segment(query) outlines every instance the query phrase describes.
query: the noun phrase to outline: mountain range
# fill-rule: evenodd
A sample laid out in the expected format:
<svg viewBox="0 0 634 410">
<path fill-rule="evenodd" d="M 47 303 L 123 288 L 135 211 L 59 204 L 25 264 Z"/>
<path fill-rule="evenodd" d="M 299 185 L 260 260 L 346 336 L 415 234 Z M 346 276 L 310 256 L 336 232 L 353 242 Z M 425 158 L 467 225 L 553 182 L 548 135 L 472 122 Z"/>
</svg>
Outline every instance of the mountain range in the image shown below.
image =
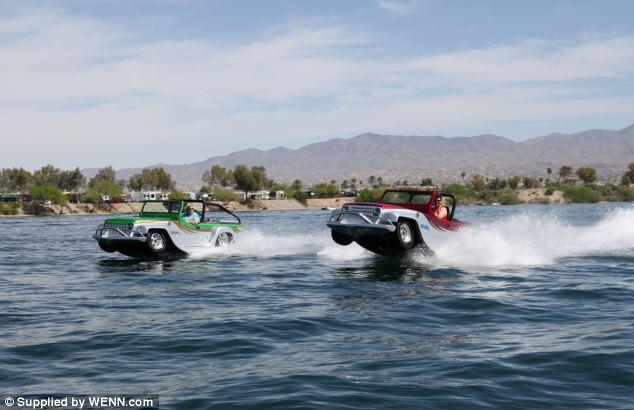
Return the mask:
<svg viewBox="0 0 634 410">
<path fill-rule="evenodd" d="M 157 164 L 148 166 L 163 166 L 180 186 L 200 185 L 203 172 L 216 164 L 229 168 L 239 164 L 265 166 L 268 175 L 277 181 L 288 182 L 297 179 L 310 183 L 324 181 L 348 179 L 355 177 L 362 180 L 371 175 L 380 176 L 386 181 L 407 179 L 412 182 L 417 182 L 424 177 L 431 177 L 436 182 L 459 181 L 461 171 L 469 174 L 477 172 L 490 176 L 506 177 L 514 174 L 535 176 L 546 175 L 546 168 L 551 167 L 555 175 L 561 165 L 596 167 L 603 178 L 612 178 L 622 174 L 628 163 L 634 162 L 634 124 L 621 130 L 594 129 L 570 134 L 558 133 L 517 141 L 491 134 L 467 137 L 418 136 L 384 135 L 368 133 L 347 139 L 339 138 L 307 145 L 297 149 L 279 147 L 268 150 L 248 149 L 221 156 L 213 156 L 203 161 L 183 165 Z M 127 178 L 141 170 L 141 167 L 117 170 L 117 178 Z M 92 177 L 97 169 L 86 169 L 85 174 Z"/>
</svg>

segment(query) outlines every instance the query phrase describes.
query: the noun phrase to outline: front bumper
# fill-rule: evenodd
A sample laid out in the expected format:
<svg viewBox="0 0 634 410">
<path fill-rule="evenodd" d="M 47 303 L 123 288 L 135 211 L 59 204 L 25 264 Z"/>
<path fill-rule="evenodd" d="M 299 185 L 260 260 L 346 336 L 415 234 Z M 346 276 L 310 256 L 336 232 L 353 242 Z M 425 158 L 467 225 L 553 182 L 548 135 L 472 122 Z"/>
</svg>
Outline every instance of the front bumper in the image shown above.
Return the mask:
<svg viewBox="0 0 634 410">
<path fill-rule="evenodd" d="M 380 236 L 395 232 L 396 226 L 388 221 L 377 218 L 371 219 L 362 213 L 354 212 L 342 212 L 331 215 L 327 225 L 332 231 L 350 236 L 351 238 L 356 239 L 367 236 Z"/>
<path fill-rule="evenodd" d="M 144 243 L 147 241 L 147 237 L 141 233 L 133 230 L 126 231 L 116 228 L 100 225 L 93 236 L 94 239 L 103 244 L 107 244 L 140 243 Z"/>
</svg>

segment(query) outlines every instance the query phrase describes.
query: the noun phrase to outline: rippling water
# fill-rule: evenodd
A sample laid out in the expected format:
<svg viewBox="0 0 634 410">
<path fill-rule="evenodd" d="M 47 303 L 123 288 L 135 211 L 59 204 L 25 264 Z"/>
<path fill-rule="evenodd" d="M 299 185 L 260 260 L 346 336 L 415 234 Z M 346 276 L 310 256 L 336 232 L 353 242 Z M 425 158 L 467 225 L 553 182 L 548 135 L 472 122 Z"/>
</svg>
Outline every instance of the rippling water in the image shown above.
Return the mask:
<svg viewBox="0 0 634 410">
<path fill-rule="evenodd" d="M 160 393 L 162 408 L 546 408 L 634 408 L 634 207 L 600 205 L 590 206 L 465 207 L 459 210 L 461 218 L 477 224 L 436 249 L 437 258 L 394 261 L 370 255 L 355 245 L 340 247 L 331 242 L 325 223 L 328 213 L 318 211 L 243 213 L 245 227 L 235 247 L 173 262 L 138 261 L 103 253 L 89 236 L 104 217 L 0 218 L 0 394 L 93 393 Z"/>
</svg>

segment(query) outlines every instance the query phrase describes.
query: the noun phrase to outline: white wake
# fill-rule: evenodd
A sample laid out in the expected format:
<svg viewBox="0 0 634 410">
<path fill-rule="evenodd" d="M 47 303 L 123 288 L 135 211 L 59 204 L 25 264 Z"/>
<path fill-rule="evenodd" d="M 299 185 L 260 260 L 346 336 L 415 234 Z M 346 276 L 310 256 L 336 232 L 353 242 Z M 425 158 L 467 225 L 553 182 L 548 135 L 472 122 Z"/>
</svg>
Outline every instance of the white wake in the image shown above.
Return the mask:
<svg viewBox="0 0 634 410">
<path fill-rule="evenodd" d="M 414 261 L 428 265 L 453 266 L 533 266 L 554 264 L 561 258 L 588 255 L 634 255 L 634 208 L 616 210 L 604 216 L 599 222 L 588 225 L 574 225 L 550 215 L 521 214 L 485 223 L 474 224 L 456 233 L 448 233 L 443 241 L 435 246 L 433 259 L 414 256 Z M 376 257 L 354 243 L 348 246 L 339 246 L 332 241 L 328 231 L 300 234 L 270 233 L 255 229 L 244 231 L 236 236 L 236 243 L 229 247 L 208 249 L 192 255 L 193 259 L 236 256 L 266 258 L 304 255 L 332 261 L 351 261 Z"/>
<path fill-rule="evenodd" d="M 314 255 L 326 259 L 343 261 L 360 259 L 371 257 L 370 253 L 354 243 L 346 247 L 338 245 L 331 240 L 329 232 L 316 232 L 312 234 L 291 234 L 285 235 L 281 233 L 270 234 L 255 230 L 250 230 L 239 233 L 236 237 L 235 243 L 230 246 L 195 252 L 190 258 L 199 259 L 213 257 L 242 256 L 267 258 L 300 255 Z"/>
<path fill-rule="evenodd" d="M 573 225 L 551 216 L 541 216 L 522 214 L 483 224 L 474 225 L 448 236 L 435 250 L 437 262 L 457 266 L 522 266 L 554 264 L 560 258 L 588 255 L 634 255 L 634 208 L 616 210 L 606 215 L 599 222 L 589 225 Z"/>
</svg>

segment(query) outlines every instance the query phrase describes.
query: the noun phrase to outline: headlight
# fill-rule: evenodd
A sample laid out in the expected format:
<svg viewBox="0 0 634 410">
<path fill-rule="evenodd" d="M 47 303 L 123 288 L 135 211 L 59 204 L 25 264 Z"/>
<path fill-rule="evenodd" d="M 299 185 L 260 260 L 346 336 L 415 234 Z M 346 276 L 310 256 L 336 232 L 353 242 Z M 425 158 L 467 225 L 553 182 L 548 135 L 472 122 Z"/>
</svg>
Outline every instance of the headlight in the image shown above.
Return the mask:
<svg viewBox="0 0 634 410">
<path fill-rule="evenodd" d="M 128 225 L 128 229 L 131 230 L 132 230 L 134 226 L 135 225 L 131 223 L 129 224 Z"/>
<path fill-rule="evenodd" d="M 377 207 L 373 209 L 372 214 L 372 215 L 376 217 L 380 215 L 381 211 L 381 208 L 379 207 Z"/>
<path fill-rule="evenodd" d="M 349 209 L 349 207 L 347 206 L 345 206 L 341 209 L 344 211 L 348 211 Z"/>
<path fill-rule="evenodd" d="M 142 234 L 147 234 L 148 228 L 147 230 L 147 226 L 141 225 L 139 226 L 138 226 L 133 230 L 136 232 L 138 232 Z"/>
</svg>

